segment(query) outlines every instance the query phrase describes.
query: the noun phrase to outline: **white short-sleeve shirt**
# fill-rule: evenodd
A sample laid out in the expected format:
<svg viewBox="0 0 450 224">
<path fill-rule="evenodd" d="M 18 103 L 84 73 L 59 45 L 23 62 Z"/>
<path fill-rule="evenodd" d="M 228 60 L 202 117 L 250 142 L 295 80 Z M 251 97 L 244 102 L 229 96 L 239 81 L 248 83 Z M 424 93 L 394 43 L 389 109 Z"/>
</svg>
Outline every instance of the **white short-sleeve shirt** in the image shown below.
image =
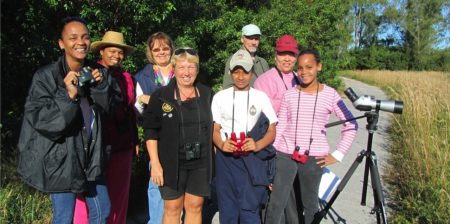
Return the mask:
<svg viewBox="0 0 450 224">
<path fill-rule="evenodd" d="M 233 106 L 234 108 L 234 131 L 238 136 L 240 132 L 247 132 L 251 130 L 257 121 L 262 111 L 266 115 L 270 122 L 272 124 L 277 122 L 277 117 L 271 104 L 270 100 L 264 92 L 252 88 L 248 91 L 234 91 L 234 87 L 230 87 L 215 94 L 212 103 L 212 113 L 214 122 L 221 125 L 221 136 L 224 141 L 226 138 L 225 132 L 230 137 L 232 131 L 233 117 Z M 234 100 L 233 97 L 233 91 L 234 93 Z"/>
</svg>

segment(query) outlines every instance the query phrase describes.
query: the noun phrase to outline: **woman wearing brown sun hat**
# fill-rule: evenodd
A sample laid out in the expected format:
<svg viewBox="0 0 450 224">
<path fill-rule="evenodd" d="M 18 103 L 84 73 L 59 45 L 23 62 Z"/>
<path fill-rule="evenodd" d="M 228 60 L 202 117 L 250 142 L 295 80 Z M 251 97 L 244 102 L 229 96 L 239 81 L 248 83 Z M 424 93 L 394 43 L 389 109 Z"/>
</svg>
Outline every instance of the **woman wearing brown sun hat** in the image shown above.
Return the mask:
<svg viewBox="0 0 450 224">
<path fill-rule="evenodd" d="M 106 167 L 106 178 L 108 191 L 111 202 L 110 214 L 106 223 L 122 224 L 126 223 L 131 172 L 133 152 L 138 153 L 138 141 L 136 121 L 136 113 L 134 108 L 135 98 L 135 91 L 132 76 L 122 68 L 122 63 L 126 56 L 130 55 L 135 49 L 125 43 L 124 38 L 122 33 L 108 30 L 100 41 L 96 41 L 91 44 L 91 48 L 92 52 L 100 54 L 101 58 L 98 62 L 107 69 L 108 74 L 113 77 L 116 83 L 116 87 L 120 88 L 122 101 L 116 104 L 111 112 L 104 120 L 104 138 L 105 144 L 109 146 L 111 150 L 111 155 Z M 83 197 L 78 197 L 75 212 L 74 223 L 88 223 L 85 204 Z"/>
</svg>

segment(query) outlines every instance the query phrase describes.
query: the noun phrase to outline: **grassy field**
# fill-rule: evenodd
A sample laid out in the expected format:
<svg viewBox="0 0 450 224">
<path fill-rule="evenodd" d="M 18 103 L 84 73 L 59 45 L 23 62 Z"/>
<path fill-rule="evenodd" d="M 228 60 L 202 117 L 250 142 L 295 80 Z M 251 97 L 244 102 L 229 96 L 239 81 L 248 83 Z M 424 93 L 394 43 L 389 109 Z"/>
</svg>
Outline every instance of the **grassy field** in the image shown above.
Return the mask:
<svg viewBox="0 0 450 224">
<path fill-rule="evenodd" d="M 450 139 L 450 73 L 432 72 L 381 71 L 369 70 L 367 71 L 343 71 L 341 75 L 381 87 L 387 93 L 390 98 L 404 101 L 403 115 L 395 115 L 392 121 L 391 135 L 392 141 L 391 158 L 389 162 L 389 170 L 384 179 L 390 183 L 390 199 L 393 210 L 390 219 L 395 223 L 450 223 L 450 189 L 449 185 L 450 167 L 449 159 L 450 151 L 449 145 Z"/>
</svg>

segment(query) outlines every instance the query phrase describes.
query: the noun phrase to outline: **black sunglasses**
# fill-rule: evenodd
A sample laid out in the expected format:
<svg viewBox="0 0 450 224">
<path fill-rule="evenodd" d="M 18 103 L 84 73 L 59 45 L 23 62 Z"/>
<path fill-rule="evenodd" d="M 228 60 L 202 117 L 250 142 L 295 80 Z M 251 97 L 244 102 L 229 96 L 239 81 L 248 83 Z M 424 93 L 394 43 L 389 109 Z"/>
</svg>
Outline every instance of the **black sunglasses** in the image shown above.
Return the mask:
<svg viewBox="0 0 450 224">
<path fill-rule="evenodd" d="M 178 48 L 180 49 L 176 49 L 174 52 L 175 55 L 179 55 L 184 53 L 186 52 L 191 55 L 197 55 L 197 53 L 194 49 L 190 48 Z"/>
</svg>

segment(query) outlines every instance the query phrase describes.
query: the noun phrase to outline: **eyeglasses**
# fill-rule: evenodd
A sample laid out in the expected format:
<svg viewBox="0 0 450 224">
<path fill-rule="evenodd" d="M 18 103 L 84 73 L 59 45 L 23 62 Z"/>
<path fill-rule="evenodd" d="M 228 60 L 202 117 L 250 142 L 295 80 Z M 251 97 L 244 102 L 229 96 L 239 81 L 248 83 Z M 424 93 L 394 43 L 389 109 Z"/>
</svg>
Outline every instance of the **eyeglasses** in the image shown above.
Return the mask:
<svg viewBox="0 0 450 224">
<path fill-rule="evenodd" d="M 165 47 L 163 48 L 156 48 L 152 49 L 152 52 L 158 53 L 159 52 L 162 50 L 163 51 L 170 51 L 170 48 L 169 47 Z"/>
<path fill-rule="evenodd" d="M 176 49 L 174 53 L 175 55 L 179 55 L 187 52 L 188 54 L 193 55 L 197 55 L 197 53 L 194 49 L 190 48 L 178 48 L 180 49 Z"/>
</svg>

